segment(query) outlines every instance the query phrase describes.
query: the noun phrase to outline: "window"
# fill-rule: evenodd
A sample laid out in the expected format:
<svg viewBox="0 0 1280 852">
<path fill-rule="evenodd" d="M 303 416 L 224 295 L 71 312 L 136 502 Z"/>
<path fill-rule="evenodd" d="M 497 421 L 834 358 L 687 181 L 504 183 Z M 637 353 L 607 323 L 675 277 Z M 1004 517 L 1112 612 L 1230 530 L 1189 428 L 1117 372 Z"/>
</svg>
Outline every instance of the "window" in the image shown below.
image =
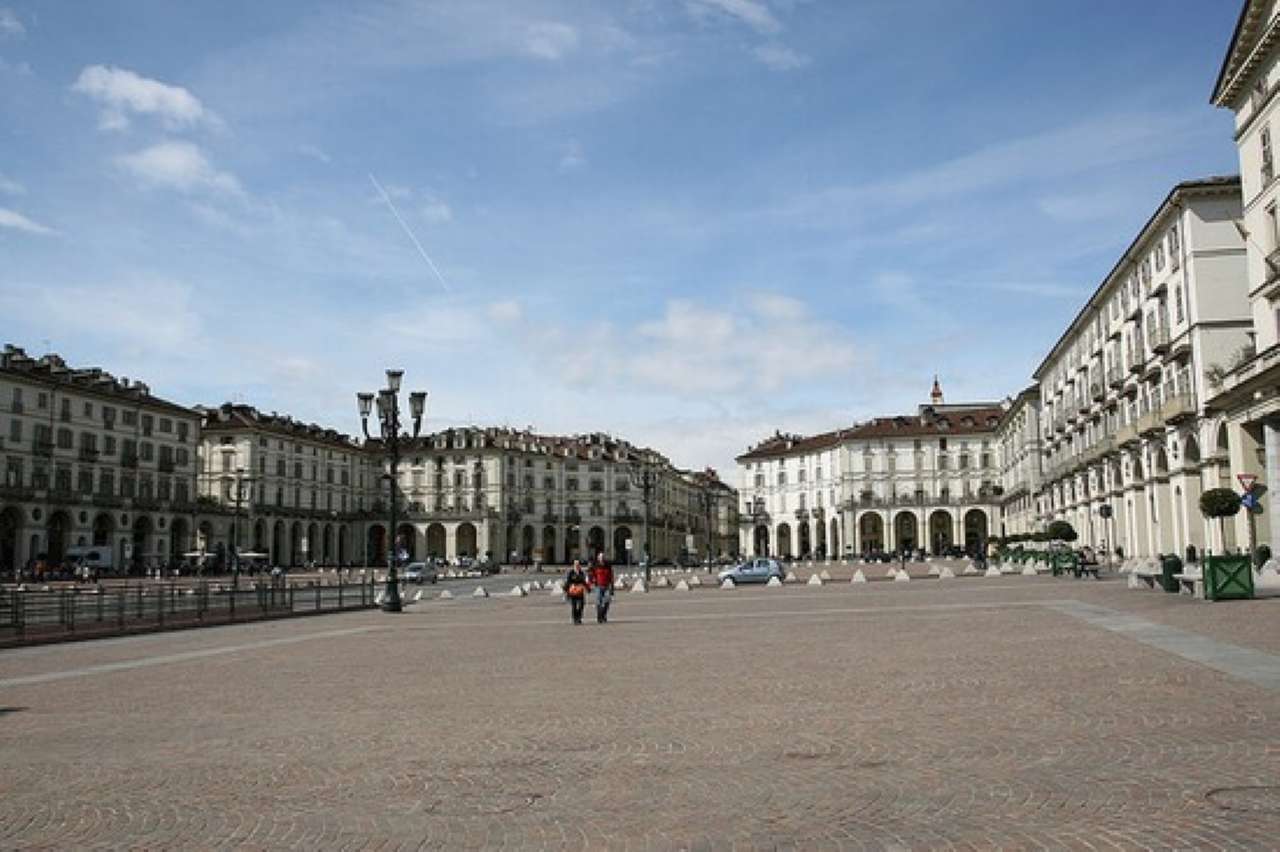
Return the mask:
<svg viewBox="0 0 1280 852">
<path fill-rule="evenodd" d="M 86 418 L 92 418 L 93 414 L 93 407 L 92 403 L 88 402 L 83 402 L 83 416 Z"/>
<path fill-rule="evenodd" d="M 49 398 L 47 392 L 39 392 L 37 396 L 37 408 L 41 410 L 47 409 L 49 404 Z"/>
<path fill-rule="evenodd" d="M 1273 165 L 1270 132 L 1268 127 L 1262 127 L 1260 134 L 1261 160 L 1261 175 L 1263 186 L 1269 184 L 1273 176 Z"/>
<path fill-rule="evenodd" d="M 17 418 L 13 418 L 10 423 L 9 440 L 13 442 L 22 442 L 22 421 Z"/>
<path fill-rule="evenodd" d="M 154 457 L 154 445 L 149 442 L 142 442 L 140 445 L 140 457 L 142 461 L 152 461 Z"/>
<path fill-rule="evenodd" d="M 785 486 L 787 481 L 786 473 L 784 469 L 778 473 L 777 478 L 777 484 L 780 486 Z"/>
<path fill-rule="evenodd" d="M 172 433 L 173 429 L 173 421 L 168 418 L 161 418 L 159 422 L 159 431 L 162 433 Z"/>
<path fill-rule="evenodd" d="M 113 430 L 116 415 L 116 411 L 113 407 L 103 406 L 101 409 L 103 424 L 105 429 L 109 430 Z"/>
<path fill-rule="evenodd" d="M 85 494 L 90 494 L 93 492 L 94 480 L 92 468 L 82 467 L 78 473 L 78 492 Z"/>
<path fill-rule="evenodd" d="M 60 428 L 57 434 L 57 445 L 59 449 L 71 449 L 73 444 L 73 434 L 70 429 Z"/>
<path fill-rule="evenodd" d="M 23 405 L 22 388 L 13 387 L 11 410 L 15 413 L 21 413 L 23 409 Z"/>
<path fill-rule="evenodd" d="M 100 494 L 108 496 L 114 495 L 114 472 L 108 468 L 101 471 L 99 478 L 98 489 Z"/>
<path fill-rule="evenodd" d="M 1180 283 L 1174 288 L 1175 298 L 1175 321 L 1181 324 L 1184 320 L 1184 298 L 1182 285 Z"/>
<path fill-rule="evenodd" d="M 148 414 L 143 414 L 141 420 L 141 429 L 143 436 L 151 436 L 153 430 L 154 418 Z"/>
</svg>

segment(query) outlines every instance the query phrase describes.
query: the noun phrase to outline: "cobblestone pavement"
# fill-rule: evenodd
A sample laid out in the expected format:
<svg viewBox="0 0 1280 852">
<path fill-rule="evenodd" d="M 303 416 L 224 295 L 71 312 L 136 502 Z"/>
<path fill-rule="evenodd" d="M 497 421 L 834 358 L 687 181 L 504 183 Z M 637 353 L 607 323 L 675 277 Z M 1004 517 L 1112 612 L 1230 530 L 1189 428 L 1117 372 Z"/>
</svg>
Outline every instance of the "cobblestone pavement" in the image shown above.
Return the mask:
<svg viewBox="0 0 1280 852">
<path fill-rule="evenodd" d="M 1276 848 L 1280 831 L 1280 692 L 1125 635 L 1136 622 L 1175 627 L 1216 647 L 1247 646 L 1264 669 L 1280 667 L 1280 601 L 1210 604 L 1103 582 L 1014 577 L 619 595 L 610 624 L 571 626 L 565 606 L 547 595 L 421 602 L 397 617 L 372 612 L 0 652 L 0 848 L 653 848 Z M 1122 627 L 1100 627 L 1111 611 Z"/>
</svg>

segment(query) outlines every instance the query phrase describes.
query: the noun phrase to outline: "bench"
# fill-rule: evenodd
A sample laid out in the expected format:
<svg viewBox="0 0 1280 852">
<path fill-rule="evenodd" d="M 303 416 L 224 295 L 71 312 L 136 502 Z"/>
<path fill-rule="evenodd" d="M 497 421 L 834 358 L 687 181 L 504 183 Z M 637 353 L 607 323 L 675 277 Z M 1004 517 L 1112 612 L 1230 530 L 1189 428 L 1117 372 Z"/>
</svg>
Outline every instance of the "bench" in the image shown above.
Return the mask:
<svg viewBox="0 0 1280 852">
<path fill-rule="evenodd" d="M 1179 594 L 1188 594 L 1194 597 L 1200 598 L 1204 598 L 1203 573 L 1198 572 L 1186 572 L 1175 574 L 1174 578 L 1179 582 Z"/>
<path fill-rule="evenodd" d="M 1160 569 L 1157 567 L 1153 567 L 1148 564 L 1143 564 L 1133 571 L 1131 576 L 1143 583 L 1149 588 L 1154 589 L 1160 588 L 1159 583 L 1162 576 Z"/>
</svg>

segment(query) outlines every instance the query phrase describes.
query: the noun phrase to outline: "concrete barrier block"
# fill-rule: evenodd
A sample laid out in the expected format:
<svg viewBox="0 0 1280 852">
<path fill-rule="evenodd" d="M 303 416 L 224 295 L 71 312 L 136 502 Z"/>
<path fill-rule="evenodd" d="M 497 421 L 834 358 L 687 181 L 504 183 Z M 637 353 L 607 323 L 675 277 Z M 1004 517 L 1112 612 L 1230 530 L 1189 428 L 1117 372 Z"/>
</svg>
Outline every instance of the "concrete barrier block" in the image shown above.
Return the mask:
<svg viewBox="0 0 1280 852">
<path fill-rule="evenodd" d="M 737 586 L 731 578 L 725 578 L 720 585 L 720 589 L 725 590 L 729 590 L 733 589 Z"/>
<path fill-rule="evenodd" d="M 657 579 L 654 584 L 655 588 L 670 588 L 672 584 L 668 576 L 664 575 Z"/>
<path fill-rule="evenodd" d="M 823 581 L 829 581 L 832 579 L 830 573 L 824 569 L 819 574 L 819 575 Z"/>
<path fill-rule="evenodd" d="M 619 578 L 614 581 L 613 588 L 620 591 L 627 589 L 627 580 L 621 579 L 623 578 Z"/>
<path fill-rule="evenodd" d="M 690 587 L 687 581 L 682 579 L 676 583 L 674 587 L 673 587 L 675 591 L 689 591 Z"/>
<path fill-rule="evenodd" d="M 780 579 L 776 576 L 770 578 L 765 587 L 776 588 L 781 588 L 783 584 Z"/>
<path fill-rule="evenodd" d="M 955 575 L 950 566 L 943 565 L 939 571 L 938 576 L 937 574 L 939 580 L 948 579 L 954 579 Z"/>
<path fill-rule="evenodd" d="M 989 566 L 983 575 L 983 576 L 988 578 L 995 577 L 997 578 L 1001 576 L 1000 571 L 993 566 Z"/>
<path fill-rule="evenodd" d="M 648 589 L 643 579 L 637 579 L 634 584 L 630 588 L 630 593 L 647 593 Z"/>
<path fill-rule="evenodd" d="M 1036 568 L 1032 565 L 1028 564 L 1021 571 L 1021 575 L 1026 576 L 1037 576 L 1038 572 Z"/>
<path fill-rule="evenodd" d="M 975 566 L 972 564 L 968 564 L 962 572 L 962 576 L 973 576 L 979 573 Z"/>
<path fill-rule="evenodd" d="M 812 574 L 809 578 L 806 585 L 815 586 L 819 586 L 823 585 L 823 581 L 820 575 L 816 574 Z"/>
<path fill-rule="evenodd" d="M 437 596 L 439 600 L 452 600 L 454 596 L 451 591 L 446 589 L 440 592 L 438 596 Z"/>
<path fill-rule="evenodd" d="M 859 568 L 854 573 L 851 579 L 851 583 L 866 583 L 867 579 L 861 568 Z"/>
<path fill-rule="evenodd" d="M 801 581 L 797 574 L 793 571 L 787 571 L 785 575 L 784 581 L 788 583 L 797 583 Z"/>
<path fill-rule="evenodd" d="M 694 587 L 699 587 L 703 585 L 702 581 L 699 577 L 695 575 L 690 577 L 687 582 L 689 586 Z"/>
<path fill-rule="evenodd" d="M 899 570 L 894 577 L 894 582 L 909 582 L 911 578 L 909 574 L 904 570 Z"/>
<path fill-rule="evenodd" d="M 517 585 L 512 588 L 508 594 L 513 597 L 524 597 L 528 594 L 522 585 Z"/>
<path fill-rule="evenodd" d="M 483 586 L 477 586 L 473 592 L 471 596 L 479 598 L 486 598 L 490 596 Z"/>
</svg>

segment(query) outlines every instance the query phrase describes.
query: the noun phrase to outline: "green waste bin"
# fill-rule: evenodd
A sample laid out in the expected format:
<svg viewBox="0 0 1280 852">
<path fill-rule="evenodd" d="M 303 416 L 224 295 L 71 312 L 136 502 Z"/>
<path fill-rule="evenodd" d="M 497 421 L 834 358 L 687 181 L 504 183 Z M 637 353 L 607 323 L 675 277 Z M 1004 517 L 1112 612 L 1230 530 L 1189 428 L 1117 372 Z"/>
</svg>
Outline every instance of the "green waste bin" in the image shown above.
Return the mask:
<svg viewBox="0 0 1280 852">
<path fill-rule="evenodd" d="M 1166 592 L 1179 593 L 1179 581 L 1175 578 L 1176 574 L 1182 573 L 1183 564 L 1181 559 L 1173 554 L 1161 556 L 1161 584 Z"/>
</svg>

